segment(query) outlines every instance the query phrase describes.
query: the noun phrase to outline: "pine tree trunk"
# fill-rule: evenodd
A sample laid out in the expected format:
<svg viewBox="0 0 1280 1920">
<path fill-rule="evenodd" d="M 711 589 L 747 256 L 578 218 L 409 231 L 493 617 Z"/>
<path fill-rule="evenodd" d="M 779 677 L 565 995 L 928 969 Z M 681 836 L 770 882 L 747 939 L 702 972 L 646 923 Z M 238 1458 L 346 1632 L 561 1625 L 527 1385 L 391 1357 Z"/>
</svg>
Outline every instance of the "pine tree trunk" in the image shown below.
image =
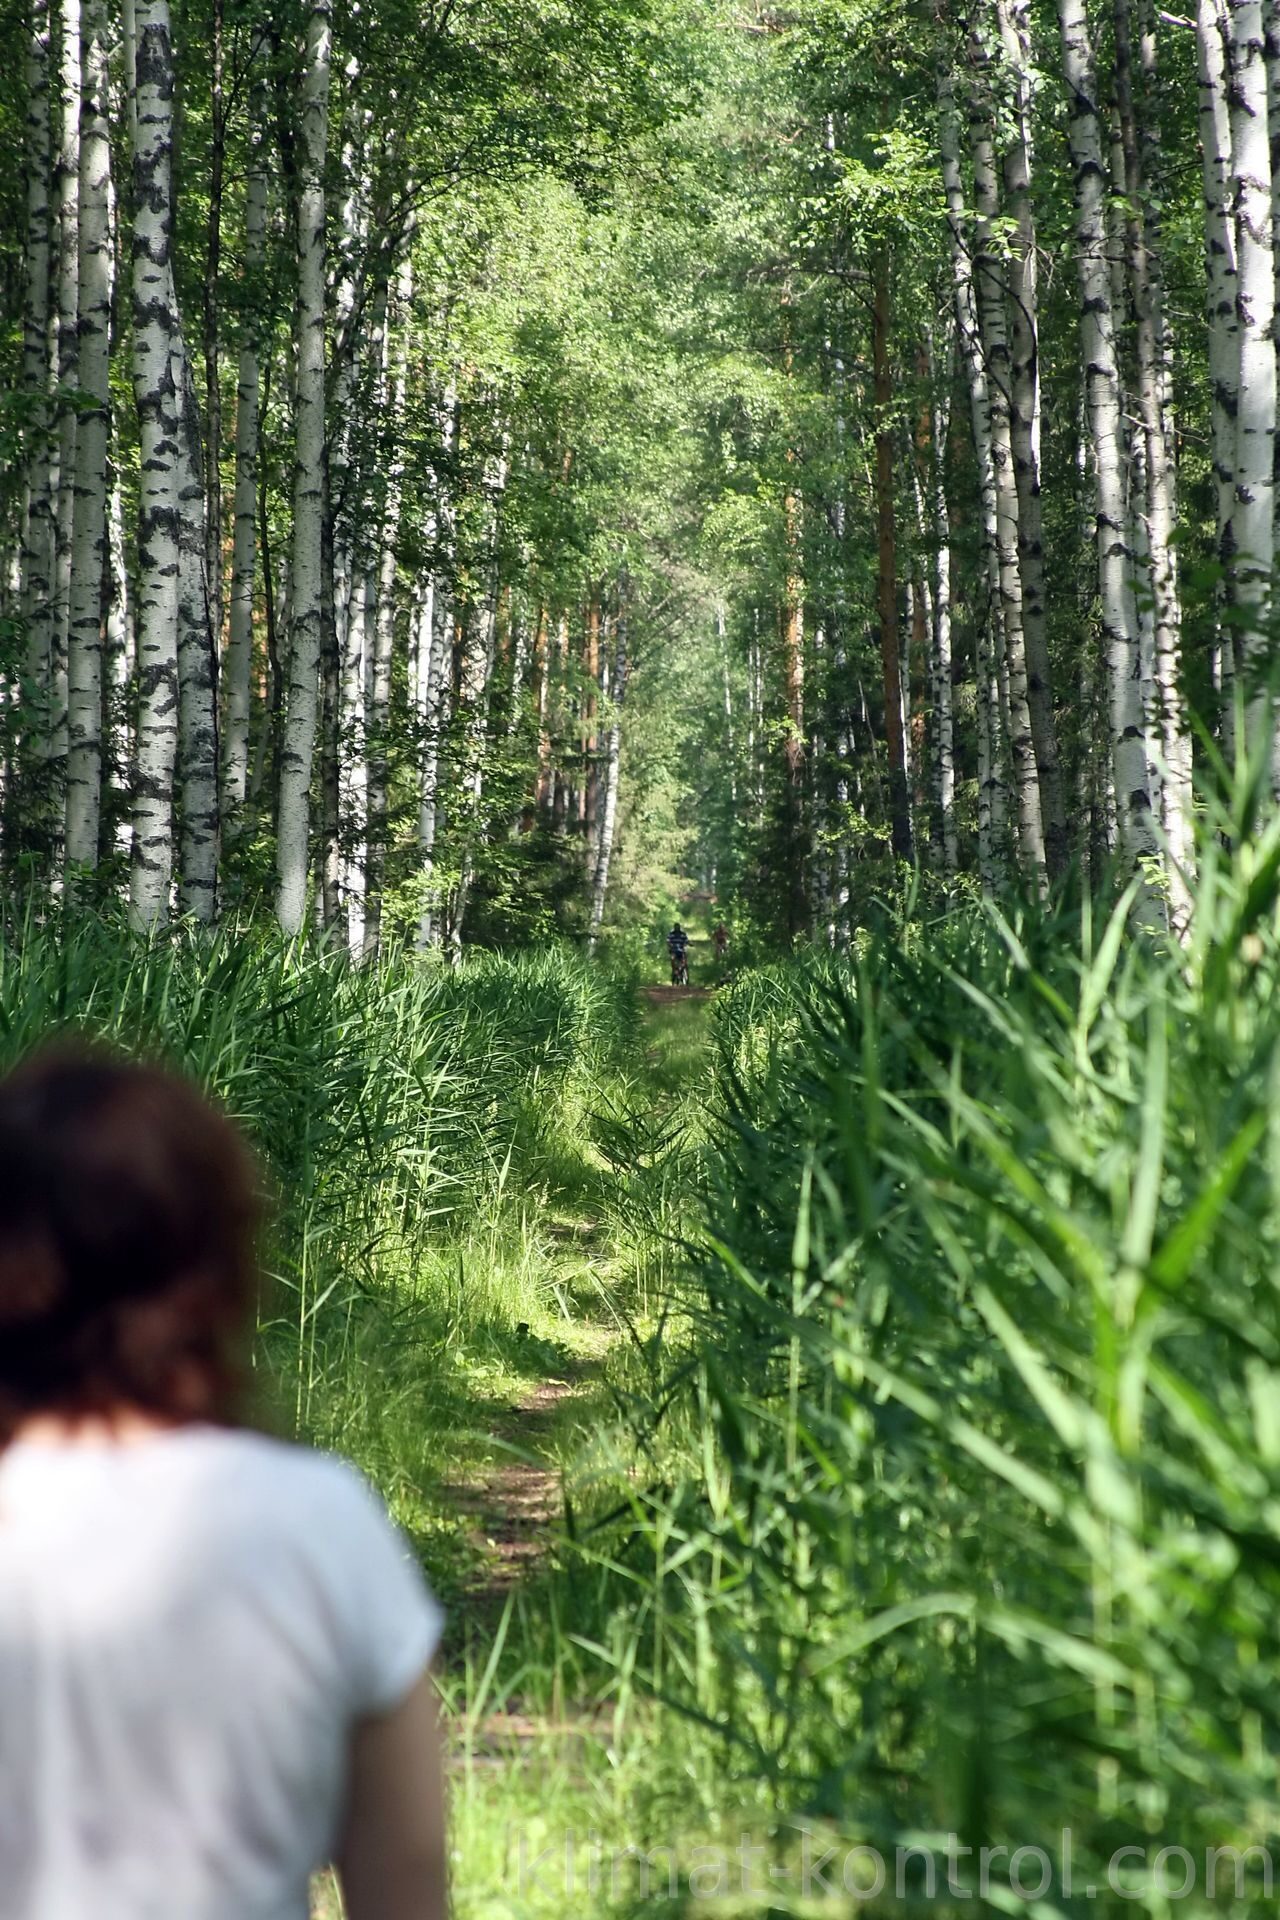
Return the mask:
<svg viewBox="0 0 1280 1920">
<path fill-rule="evenodd" d="M 1253 667 L 1266 657 L 1274 538 L 1276 386 L 1276 353 L 1272 333 L 1275 308 L 1275 266 L 1273 252 L 1266 65 L 1261 0 L 1228 0 L 1230 75 L 1231 188 L 1235 216 L 1239 373 L 1234 458 L 1234 502 L 1224 544 L 1245 659 Z M 1247 689 L 1251 734 L 1258 749 L 1269 734 L 1270 704 L 1251 683 Z"/>
<path fill-rule="evenodd" d="M 24 757 L 29 778 L 49 750 L 53 580 L 56 511 L 51 453 L 52 410 L 50 403 L 50 297 L 51 231 L 50 178 L 52 143 L 50 112 L 50 33 L 48 0 L 32 0 L 26 63 L 26 235 L 25 240 L 22 379 L 28 414 L 26 493 L 21 608 L 26 640 L 24 700 L 30 717 L 24 735 Z M 34 795 L 23 796 L 33 806 Z"/>
<path fill-rule="evenodd" d="M 960 162 L 960 134 L 950 71 L 945 62 L 940 66 L 938 84 L 940 158 L 946 206 L 959 349 L 969 399 L 972 436 L 979 481 L 980 526 L 988 602 L 993 610 L 999 603 L 998 513 L 991 431 L 989 382 L 979 328 Z M 979 873 L 985 893 L 997 892 L 1003 868 L 1003 755 L 994 680 L 990 621 L 980 617 L 977 623 L 976 697 L 979 741 L 978 792 Z"/>
<path fill-rule="evenodd" d="M 233 515 L 233 542 L 228 641 L 223 672 L 223 806 L 225 830 L 229 839 L 238 829 L 247 794 L 250 737 L 253 622 L 256 570 L 255 532 L 260 396 L 261 279 L 264 256 L 268 201 L 267 159 L 264 135 L 265 100 L 259 54 L 255 56 L 250 98 L 249 162 L 246 186 L 244 260 L 248 308 L 243 320 L 238 362 Z"/>
<path fill-rule="evenodd" d="M 296 428 L 290 668 L 280 779 L 277 863 L 277 913 L 282 932 L 294 936 L 302 930 L 307 913 L 310 840 L 310 793 L 316 734 L 322 635 L 325 400 L 325 203 L 324 170 L 327 144 L 331 41 L 330 0 L 310 0 L 300 134 L 298 146 L 299 185 L 296 213 L 298 258 Z"/>
<path fill-rule="evenodd" d="M 991 439 L 997 506 L 997 555 L 1015 797 L 1017 802 L 1019 851 L 1024 872 L 1037 884 L 1043 884 L 1046 866 L 1038 771 L 1030 711 L 1021 560 L 1019 493 L 1013 446 L 1011 407 L 1012 362 L 1005 308 L 1006 288 L 998 241 L 1000 206 L 993 145 L 993 108 L 985 52 L 975 40 L 971 41 L 970 140 L 975 192 L 974 277 L 978 317 L 987 372 Z"/>
<path fill-rule="evenodd" d="M 168 910 L 173 860 L 173 794 L 178 732 L 179 420 L 181 397 L 174 375 L 174 341 L 181 338 L 172 263 L 173 230 L 172 165 L 174 68 L 168 0 L 136 0 L 134 225 L 132 249 L 133 379 L 139 422 L 141 490 L 138 513 L 138 714 L 135 762 L 130 907 L 135 924 L 148 928 L 163 920 Z"/>
<path fill-rule="evenodd" d="M 1126 507 L 1123 435 L 1106 226 L 1107 173 L 1104 164 L 1094 56 L 1084 0 L 1058 0 L 1065 73 L 1069 94 L 1069 141 L 1075 181 L 1076 251 L 1081 297 L 1081 340 L 1086 388 L 1086 410 L 1094 464 L 1096 534 L 1120 846 L 1131 865 L 1156 854 L 1139 677 L 1139 640 Z"/>
<path fill-rule="evenodd" d="M 68 654 L 68 745 L 65 803 L 65 856 L 68 872 L 97 866 L 102 783 L 103 657 L 103 591 L 109 576 L 106 491 L 110 429 L 109 358 L 115 260 L 110 221 L 110 164 L 106 0 L 85 0 L 83 19 L 83 114 L 80 143 L 78 298 L 78 408 Z"/>
<path fill-rule="evenodd" d="M 1031 123 L 1033 103 L 1029 0 L 997 0 L 997 14 L 1005 62 L 1013 87 L 1013 135 L 1004 156 L 1003 175 L 1010 218 L 1015 224 L 1009 259 L 1010 329 L 1010 426 L 1018 505 L 1018 530 L 1028 707 L 1037 770 L 1046 866 L 1051 879 L 1063 877 L 1069 861 L 1068 833 L 1047 640 L 1040 449 L 1041 431 L 1037 243 L 1031 195 Z"/>
</svg>

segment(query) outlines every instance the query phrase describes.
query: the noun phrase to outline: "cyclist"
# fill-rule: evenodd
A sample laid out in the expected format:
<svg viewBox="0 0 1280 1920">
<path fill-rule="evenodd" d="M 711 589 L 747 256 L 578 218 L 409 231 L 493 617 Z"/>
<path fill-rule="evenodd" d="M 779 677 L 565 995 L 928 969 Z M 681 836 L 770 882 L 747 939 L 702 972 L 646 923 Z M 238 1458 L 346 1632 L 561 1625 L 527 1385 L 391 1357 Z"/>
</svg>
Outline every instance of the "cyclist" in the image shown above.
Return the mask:
<svg viewBox="0 0 1280 1920">
<path fill-rule="evenodd" d="M 730 938 L 729 933 L 722 921 L 716 927 L 712 935 L 716 962 L 722 964 L 726 956 Z"/>
<path fill-rule="evenodd" d="M 688 986 L 688 963 L 687 958 L 688 936 L 680 923 L 676 921 L 667 937 L 667 945 L 671 962 L 672 986 Z"/>
</svg>

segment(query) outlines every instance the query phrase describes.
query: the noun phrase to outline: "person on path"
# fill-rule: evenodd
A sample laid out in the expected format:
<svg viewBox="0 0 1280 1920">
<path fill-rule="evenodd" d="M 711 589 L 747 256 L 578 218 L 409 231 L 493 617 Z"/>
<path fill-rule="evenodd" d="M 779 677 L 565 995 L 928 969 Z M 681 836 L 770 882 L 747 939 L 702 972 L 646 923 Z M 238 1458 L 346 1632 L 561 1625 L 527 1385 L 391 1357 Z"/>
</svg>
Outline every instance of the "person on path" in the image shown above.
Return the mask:
<svg viewBox="0 0 1280 1920">
<path fill-rule="evenodd" d="M 673 985 L 688 985 L 687 957 L 688 943 L 688 935 L 679 922 L 675 922 L 667 938 L 667 945 L 671 963 Z"/>
<path fill-rule="evenodd" d="M 0 1082 L 0 1920 L 307 1920 L 311 1873 L 336 1863 L 348 1920 L 443 1920 L 447 1905 L 441 1750 L 430 1667 L 443 1618 L 379 1500 L 348 1463 L 248 1428 L 248 1351 L 263 1284 L 254 1249 L 259 1210 L 257 1173 L 235 1130 L 192 1087 L 162 1071 L 79 1048 L 42 1052 Z"/>
<path fill-rule="evenodd" d="M 723 963 L 726 956 L 730 938 L 729 932 L 722 921 L 716 927 L 712 936 L 715 956 L 717 963 Z"/>
</svg>

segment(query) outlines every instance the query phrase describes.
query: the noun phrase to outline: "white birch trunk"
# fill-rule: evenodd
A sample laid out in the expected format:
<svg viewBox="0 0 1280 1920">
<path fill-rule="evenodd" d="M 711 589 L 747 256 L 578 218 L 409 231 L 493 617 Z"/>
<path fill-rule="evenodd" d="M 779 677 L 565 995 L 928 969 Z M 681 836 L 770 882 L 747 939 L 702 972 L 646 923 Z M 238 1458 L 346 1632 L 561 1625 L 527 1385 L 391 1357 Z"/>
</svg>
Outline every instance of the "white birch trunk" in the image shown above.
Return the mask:
<svg viewBox="0 0 1280 1920">
<path fill-rule="evenodd" d="M 934 784 L 944 872 L 952 876 L 958 871 L 958 843 L 955 810 L 955 768 L 952 666 L 951 532 L 944 457 L 950 425 L 950 391 L 939 378 L 931 334 L 928 340 L 929 365 L 933 383 L 932 416 L 932 525 L 930 529 L 934 568 L 930 662 L 931 697 L 934 719 Z"/>
<path fill-rule="evenodd" d="M 246 186 L 244 264 L 250 309 L 244 318 L 238 361 L 233 512 L 233 542 L 228 641 L 223 674 L 223 807 L 228 834 L 235 830 L 246 799 L 250 740 L 253 615 L 256 569 L 257 475 L 261 381 L 260 346 L 261 321 L 254 307 L 260 297 L 268 203 L 268 173 L 264 123 L 266 103 L 258 53 L 255 57 L 250 101 L 249 162 Z"/>
<path fill-rule="evenodd" d="M 416 946 L 422 952 L 439 943 L 439 918 L 432 890 L 435 848 L 440 816 L 438 797 L 442 749 L 450 718 L 453 614 L 449 599 L 438 582 L 433 580 L 424 598 L 418 646 L 420 662 L 418 720 L 421 742 L 418 837 L 419 865 L 424 891 L 416 938 Z"/>
<path fill-rule="evenodd" d="M 55 508 L 51 456 L 50 357 L 49 353 L 51 233 L 50 180 L 52 145 L 50 114 L 50 30 L 48 0 L 32 0 L 26 63 L 26 221 L 23 326 L 23 383 L 29 414 L 21 610 L 25 634 L 25 703 L 30 715 L 25 754 L 29 767 L 48 753 Z"/>
<path fill-rule="evenodd" d="M 999 608 L 998 514 L 991 432 L 989 383 L 979 327 L 960 162 L 959 128 L 950 72 L 944 64 L 939 70 L 939 127 L 941 168 L 946 204 L 959 349 L 969 398 L 972 434 L 979 481 L 980 524 L 988 592 L 992 609 Z M 979 619 L 976 682 L 979 742 L 978 797 L 979 868 L 984 892 L 995 893 L 1000 883 L 1003 858 L 1003 759 L 989 620 Z"/>
<path fill-rule="evenodd" d="M 614 658 L 610 678 L 611 711 L 606 735 L 601 812 L 593 876 L 589 929 L 589 947 L 594 953 L 604 916 L 612 856 L 616 832 L 620 773 L 621 727 L 628 669 L 626 584 L 624 579 L 620 591 L 620 603 L 616 621 Z"/>
<path fill-rule="evenodd" d="M 1205 212 L 1206 281 L 1209 371 L 1211 392 L 1211 451 L 1216 494 L 1217 550 L 1224 577 L 1218 605 L 1223 605 L 1228 561 L 1226 544 L 1234 507 L 1235 423 L 1239 400 L 1239 327 L 1236 302 L 1237 267 L 1234 225 L 1228 213 L 1232 160 L 1223 0 L 1197 0 L 1198 113 Z M 1231 681 L 1234 649 L 1230 638 L 1219 629 L 1215 642 L 1214 682 L 1220 687 Z M 1224 713 L 1225 733 L 1230 731 L 1230 713 Z"/>
<path fill-rule="evenodd" d="M 483 802 L 491 684 L 495 654 L 499 580 L 499 540 L 502 500 L 508 477 L 508 456 L 505 441 L 489 479 L 490 517 L 488 539 L 490 558 L 488 588 L 481 606 L 469 608 L 464 630 L 458 701 L 463 723 L 463 763 L 458 786 L 463 840 L 460 876 L 450 918 L 449 947 L 454 962 L 460 957 L 466 908 L 474 879 L 476 853 L 484 829 Z"/>
<path fill-rule="evenodd" d="M 1065 874 L 1069 856 L 1066 812 L 1054 709 L 1048 645 L 1041 483 L 1041 385 L 1039 373 L 1039 332 L 1037 240 L 1031 192 L 1033 87 L 1028 0 L 995 0 L 1004 63 L 1011 86 L 1011 136 L 1002 161 L 1009 216 L 1014 223 L 1009 255 L 1010 333 L 1010 425 L 1018 504 L 1018 529 L 1028 710 L 1038 775 L 1047 869 L 1052 878 Z"/>
<path fill-rule="evenodd" d="M 280 779 L 277 862 L 277 914 L 283 933 L 296 936 L 304 925 L 308 903 L 311 780 L 317 726 L 319 664 L 322 632 L 325 397 L 325 168 L 331 55 L 331 13 L 329 0 L 311 0 L 308 16 L 305 71 L 298 157 L 300 178 L 297 213 L 298 300 L 297 321 L 296 431 L 290 664 Z"/>
<path fill-rule="evenodd" d="M 78 378 L 79 397 L 75 453 L 74 509 L 68 643 L 68 745 L 65 790 L 65 857 L 68 873 L 97 865 L 103 761 L 103 591 L 108 572 L 106 489 L 110 432 L 109 358 L 114 276 L 114 254 L 110 215 L 110 159 L 106 0 L 85 0 L 83 19 L 83 115 L 79 147 Z"/>
<path fill-rule="evenodd" d="M 173 861 L 173 790 L 177 743 L 178 692 L 177 653 L 179 549 L 179 392 L 174 381 L 172 341 L 179 328 L 172 265 L 173 222 L 172 173 L 174 65 L 168 0 L 136 0 L 134 226 L 132 250 L 133 376 L 139 423 L 141 480 L 138 519 L 138 731 L 135 764 L 130 905 L 133 922 L 143 928 L 162 922 L 168 911 Z"/>
<path fill-rule="evenodd" d="M 58 229 L 57 291 L 58 295 L 57 365 L 59 392 L 58 482 L 55 546 L 51 690 L 51 742 L 54 761 L 64 775 L 67 746 L 67 659 L 74 525 L 78 410 L 74 398 L 78 382 L 80 128 L 82 99 L 80 0 L 60 0 L 60 132 L 56 174 Z"/>
<path fill-rule="evenodd" d="M 181 331 L 173 339 L 174 380 L 179 396 L 179 527 L 180 549 L 178 647 L 179 687 L 179 908 L 203 924 L 211 924 L 216 915 L 219 845 L 217 704 L 216 657 L 207 572 L 207 500 L 199 414 L 194 375 Z"/>
<path fill-rule="evenodd" d="M 1246 661 L 1255 670 L 1266 657 L 1274 541 L 1274 463 L 1276 411 L 1275 293 L 1266 63 L 1261 0 L 1228 0 L 1230 76 L 1231 192 L 1235 218 L 1239 371 L 1234 457 L 1234 501 L 1224 544 Z M 1252 683 L 1247 690 L 1252 744 L 1257 751 L 1270 736 L 1271 704 Z"/>
<path fill-rule="evenodd" d="M 132 600 L 126 553 L 124 501 L 120 459 L 113 432 L 110 485 L 108 491 L 108 566 L 109 592 L 104 625 L 108 687 L 107 716 L 109 734 L 104 744 L 108 762 L 108 781 L 116 820 L 115 845 L 119 856 L 127 862 L 132 848 L 128 801 L 134 757 L 131 722 L 131 691 L 135 683 L 136 655 Z"/>
<path fill-rule="evenodd" d="M 404 420 L 409 358 L 409 324 L 413 285 L 411 256 L 407 250 L 398 271 L 394 300 L 387 315 L 385 357 L 391 378 L 385 427 L 391 450 L 381 521 L 378 566 L 378 600 L 373 649 L 366 684 L 365 726 L 367 765 L 368 852 L 366 870 L 366 906 L 362 951 L 366 959 L 375 957 L 379 947 L 388 826 L 388 737 L 396 611 L 396 572 L 404 473 Z"/>
<path fill-rule="evenodd" d="M 996 543 L 1011 749 L 1021 865 L 1036 885 L 1044 885 L 1046 866 L 1038 771 L 1029 705 L 1021 562 L 1019 500 L 1011 420 L 1012 363 L 1005 309 L 1005 280 L 997 236 L 1000 208 L 993 147 L 990 84 L 981 55 L 974 53 L 975 79 L 970 105 L 970 140 L 975 189 L 974 278 L 978 316 L 988 379 L 988 402 L 997 509 Z"/>
<path fill-rule="evenodd" d="M 1185 926 L 1191 909 L 1188 885 L 1192 862 L 1192 753 L 1181 689 L 1181 607 L 1175 539 L 1177 521 L 1176 460 L 1172 414 L 1165 381 L 1167 334 L 1158 229 L 1146 159 L 1154 148 L 1154 134 L 1143 137 L 1141 126 L 1154 112 L 1154 33 L 1143 31 L 1139 71 L 1146 87 L 1141 114 L 1136 99 L 1130 0 L 1115 0 L 1116 68 L 1127 201 L 1126 256 L 1134 317 L 1144 485 L 1136 506 L 1143 519 L 1151 582 L 1152 707 L 1157 751 L 1150 755 L 1153 798 L 1159 794 L 1158 810 L 1169 855 L 1168 881 L 1174 925 Z"/>
<path fill-rule="evenodd" d="M 1081 297 L 1081 339 L 1086 387 L 1086 410 L 1094 461 L 1096 534 L 1119 833 L 1122 850 L 1131 865 L 1156 854 L 1141 701 L 1137 616 L 1127 532 L 1123 440 L 1105 211 L 1108 186 L 1097 98 L 1095 64 L 1084 0 L 1058 0 L 1065 75 L 1069 93 L 1069 141 L 1075 181 L 1076 251 Z"/>
</svg>

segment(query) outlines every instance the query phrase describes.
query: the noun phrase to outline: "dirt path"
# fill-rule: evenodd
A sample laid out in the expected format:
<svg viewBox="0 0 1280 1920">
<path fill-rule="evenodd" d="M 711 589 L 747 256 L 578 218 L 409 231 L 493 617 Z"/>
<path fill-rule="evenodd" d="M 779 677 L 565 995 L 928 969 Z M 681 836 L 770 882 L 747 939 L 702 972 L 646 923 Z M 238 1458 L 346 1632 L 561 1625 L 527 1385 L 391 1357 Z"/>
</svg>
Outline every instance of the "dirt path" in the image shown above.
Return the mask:
<svg viewBox="0 0 1280 1920">
<path fill-rule="evenodd" d="M 560 1375 L 543 1379 L 496 1419 L 489 1431 L 495 1456 L 465 1482 L 445 1489 L 457 1511 L 464 1515 L 477 1560 L 477 1575 L 467 1594 L 468 1610 L 489 1619 L 500 1613 L 513 1586 L 530 1571 L 546 1547 L 548 1533 L 563 1512 L 561 1473 L 553 1452 L 555 1436 L 571 1403 L 588 1399 L 603 1365 L 603 1352 L 598 1356 L 566 1356 Z M 600 1327 L 602 1339 L 612 1330 Z"/>
<path fill-rule="evenodd" d="M 463 1516 L 474 1557 L 474 1573 L 465 1590 L 468 1616 L 495 1623 L 514 1588 L 534 1572 L 563 1516 L 564 1502 L 561 1462 L 566 1445 L 573 1451 L 575 1415 L 585 1428 L 590 1419 L 593 1398 L 598 1395 L 610 1347 L 619 1336 L 618 1322 L 602 1312 L 576 1320 L 571 1344 L 561 1346 L 544 1377 L 528 1386 L 509 1406 L 490 1415 L 484 1458 L 442 1490 L 455 1512 Z M 640 988 L 641 998 L 652 1012 L 640 1054 L 652 1074 L 654 1104 L 664 1104 L 674 1096 L 663 1069 L 670 1067 L 687 1019 L 669 1020 L 679 1004 L 707 1002 L 715 990 L 704 986 L 681 988 L 658 984 Z M 603 1259 L 597 1218 L 583 1218 L 558 1229 L 577 1261 Z"/>
</svg>

